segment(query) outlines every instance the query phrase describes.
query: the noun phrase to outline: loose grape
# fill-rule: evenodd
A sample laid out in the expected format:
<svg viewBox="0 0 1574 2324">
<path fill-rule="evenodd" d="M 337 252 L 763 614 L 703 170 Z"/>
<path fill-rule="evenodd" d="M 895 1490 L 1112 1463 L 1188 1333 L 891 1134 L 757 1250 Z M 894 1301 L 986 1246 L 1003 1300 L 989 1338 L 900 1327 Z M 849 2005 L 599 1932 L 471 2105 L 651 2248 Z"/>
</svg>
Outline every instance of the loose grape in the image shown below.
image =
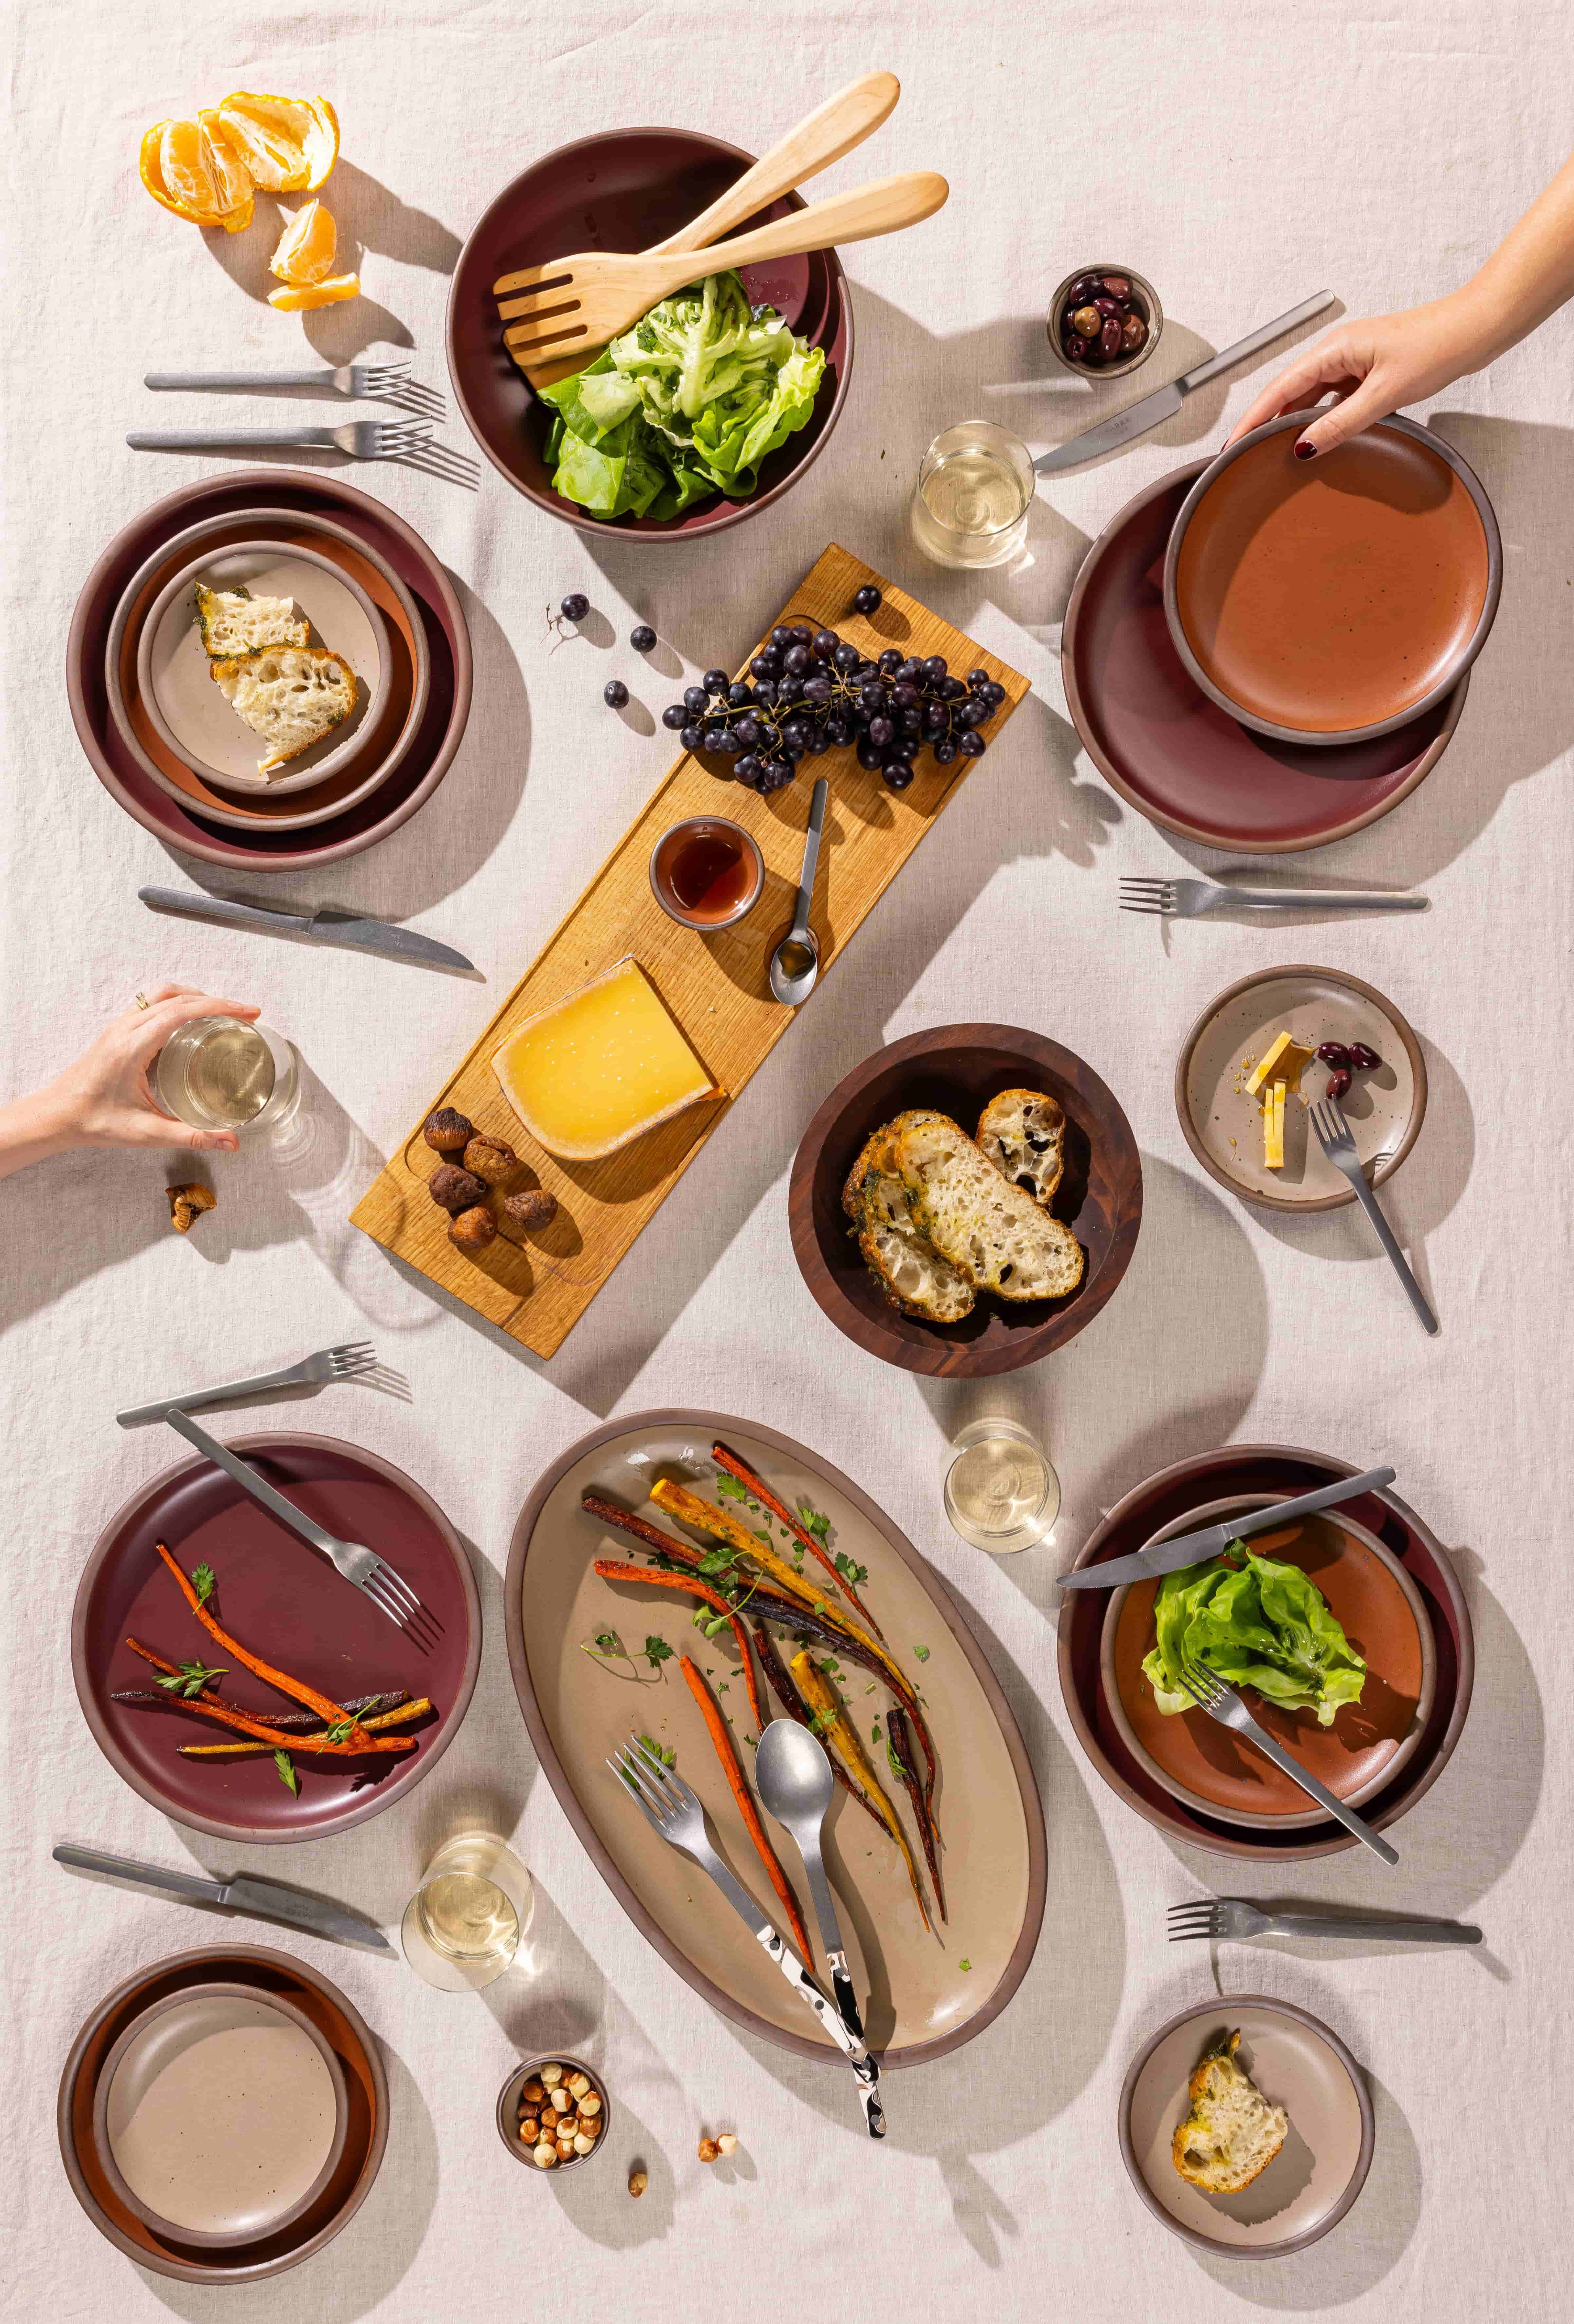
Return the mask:
<svg viewBox="0 0 1574 2324">
<path fill-rule="evenodd" d="M 683 728 L 680 737 L 683 749 L 691 753 L 698 752 L 703 748 L 704 737 L 703 731 L 697 724 L 690 724 Z"/>
<path fill-rule="evenodd" d="M 976 731 L 969 730 L 959 737 L 958 747 L 963 755 L 975 758 L 984 754 L 987 747 L 985 738 Z"/>
<path fill-rule="evenodd" d="M 914 779 L 914 770 L 911 765 L 900 761 L 888 761 L 883 769 L 883 779 L 886 785 L 892 792 L 899 793 L 906 790 L 911 784 Z"/>
<path fill-rule="evenodd" d="M 974 667 L 966 673 L 966 685 L 969 689 L 976 690 L 980 688 L 989 682 L 989 673 L 980 667 Z"/>
<path fill-rule="evenodd" d="M 619 709 L 626 706 L 629 700 L 629 689 L 622 681 L 613 678 L 607 682 L 603 690 L 603 699 L 609 706 Z"/>
<path fill-rule="evenodd" d="M 812 650 L 816 659 L 823 660 L 831 659 L 840 641 L 836 632 L 827 628 L 821 628 L 815 635 L 812 641 Z"/>
<path fill-rule="evenodd" d="M 975 690 L 993 707 L 997 707 L 1007 699 L 1005 687 L 997 681 L 985 678 Z"/>
<path fill-rule="evenodd" d="M 641 653 L 650 651 L 658 642 L 657 632 L 647 624 L 640 624 L 634 628 L 630 636 L 630 644 L 632 649 Z"/>
<path fill-rule="evenodd" d="M 861 614 L 868 615 L 878 610 L 882 601 L 881 592 L 871 585 L 863 585 L 855 593 L 852 602 L 854 609 Z"/>
<path fill-rule="evenodd" d="M 575 592 L 566 595 L 561 600 L 559 611 L 563 618 L 575 623 L 582 622 L 590 611 L 590 602 L 587 596 L 582 593 Z"/>
<path fill-rule="evenodd" d="M 676 704 L 667 706 L 662 713 L 663 724 L 671 731 L 679 731 L 687 722 L 689 714 L 685 705 Z"/>
</svg>

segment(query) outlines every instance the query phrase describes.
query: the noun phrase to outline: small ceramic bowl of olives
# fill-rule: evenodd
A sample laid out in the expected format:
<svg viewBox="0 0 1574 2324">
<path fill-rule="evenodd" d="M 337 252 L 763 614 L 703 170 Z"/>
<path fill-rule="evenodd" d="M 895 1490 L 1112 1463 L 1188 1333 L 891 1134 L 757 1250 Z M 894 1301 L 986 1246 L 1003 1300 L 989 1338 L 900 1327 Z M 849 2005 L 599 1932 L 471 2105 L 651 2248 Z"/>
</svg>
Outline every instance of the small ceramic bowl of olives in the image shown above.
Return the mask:
<svg viewBox="0 0 1574 2324">
<path fill-rule="evenodd" d="M 1062 281 L 1052 301 L 1046 327 L 1050 346 L 1063 368 L 1096 376 L 1120 376 L 1135 370 L 1148 358 L 1163 333 L 1164 317 L 1157 295 L 1146 280 L 1125 266 L 1098 264 L 1079 268 Z"/>
</svg>

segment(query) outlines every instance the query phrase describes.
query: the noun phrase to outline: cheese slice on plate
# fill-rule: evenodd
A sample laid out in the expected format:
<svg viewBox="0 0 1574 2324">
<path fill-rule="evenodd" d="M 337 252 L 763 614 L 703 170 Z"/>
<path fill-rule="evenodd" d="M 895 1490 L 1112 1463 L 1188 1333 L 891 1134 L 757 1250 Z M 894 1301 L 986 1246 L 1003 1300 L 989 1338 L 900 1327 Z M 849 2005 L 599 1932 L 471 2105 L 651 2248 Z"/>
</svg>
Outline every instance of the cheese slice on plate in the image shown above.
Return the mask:
<svg viewBox="0 0 1574 2324">
<path fill-rule="evenodd" d="M 1247 1078 L 1245 1086 L 1248 1094 L 1256 1095 L 1270 1081 L 1282 1080 L 1292 1087 L 1298 1087 L 1301 1074 L 1316 1052 L 1295 1043 L 1290 1031 L 1286 1029 L 1278 1034 L 1267 1051 Z"/>
<path fill-rule="evenodd" d="M 601 1159 L 701 1101 L 722 1095 L 637 960 L 626 957 L 510 1033 L 492 1058 L 503 1094 L 529 1133 L 548 1152 L 565 1159 Z"/>
<path fill-rule="evenodd" d="M 1265 1093 L 1263 1110 L 1265 1142 L 1264 1162 L 1266 1168 L 1280 1169 L 1284 1167 L 1284 1140 L 1286 1083 L 1276 1079 Z"/>
</svg>

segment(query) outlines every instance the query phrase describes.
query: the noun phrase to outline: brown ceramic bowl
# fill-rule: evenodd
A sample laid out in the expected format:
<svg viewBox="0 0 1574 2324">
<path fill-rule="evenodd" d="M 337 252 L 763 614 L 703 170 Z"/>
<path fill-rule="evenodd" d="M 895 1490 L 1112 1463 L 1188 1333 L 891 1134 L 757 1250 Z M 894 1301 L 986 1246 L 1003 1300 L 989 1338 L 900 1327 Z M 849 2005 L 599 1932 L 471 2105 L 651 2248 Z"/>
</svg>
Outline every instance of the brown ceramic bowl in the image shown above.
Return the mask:
<svg viewBox="0 0 1574 2324">
<path fill-rule="evenodd" d="M 1316 414 L 1305 410 L 1275 419 L 1227 447 L 1194 482 L 1175 519 L 1164 561 L 1164 611 L 1174 644 L 1191 678 L 1220 708 L 1245 725 L 1278 742 L 1317 746 L 1377 741 L 1442 705 L 1480 651 L 1493 625 L 1502 584 L 1502 544 L 1492 506 L 1475 472 L 1444 440 L 1413 422 L 1391 416 L 1309 463 L 1294 457 L 1294 439 Z"/>
<path fill-rule="evenodd" d="M 1110 1714 L 1100 1675 L 1105 1593 L 1081 1590 L 1063 1598 L 1058 1621 L 1058 1666 L 1063 1694 L 1077 1740 L 1098 1774 L 1129 1807 L 1169 1837 L 1211 1854 L 1271 1864 L 1311 1859 L 1359 1846 L 1353 1835 L 1326 1825 L 1314 1831 L 1246 1829 L 1227 1824 L 1190 1806 L 1157 1784 L 1127 1748 Z M 1448 1554 L 1415 1513 L 1389 1489 L 1345 1504 L 1345 1513 L 1382 1541 L 1404 1567 L 1421 1595 L 1432 1630 L 1437 1674 L 1432 1706 L 1413 1758 L 1364 1809 L 1365 1820 L 1379 1830 L 1392 1825 L 1431 1787 L 1454 1751 L 1468 1715 L 1474 1677 L 1474 1643 L 1468 1611 Z M 1076 1568 L 1137 1551 L 1162 1527 L 1221 1499 L 1264 1493 L 1284 1499 L 1358 1472 L 1357 1464 L 1291 1446 L 1230 1444 L 1173 1464 L 1132 1489 L 1097 1526 L 1075 1561 Z"/>
<path fill-rule="evenodd" d="M 475 440 L 501 475 L 537 507 L 587 533 L 630 536 L 646 544 L 682 540 L 742 522 L 779 498 L 816 458 L 841 414 L 852 360 L 853 324 L 851 290 L 833 249 L 743 270 L 750 296 L 776 306 L 794 331 L 824 351 L 825 367 L 810 420 L 764 462 L 757 491 L 742 501 L 714 495 L 668 522 L 631 516 L 602 521 L 555 493 L 542 453 L 552 412 L 535 396 L 507 351 L 492 284 L 511 269 L 586 249 L 639 252 L 667 238 L 711 205 L 756 158 L 721 140 L 677 129 L 641 128 L 603 133 L 559 147 L 533 162 L 494 199 L 470 234 L 455 269 L 447 311 L 447 355 L 456 399 Z M 737 230 L 741 232 L 807 205 L 795 191 Z M 704 272 L 704 253 L 697 253 L 696 278 Z"/>
<path fill-rule="evenodd" d="M 62 2071 L 57 2100 L 57 2129 L 62 2161 L 76 2198 L 98 2231 L 135 2264 L 162 2276 L 199 2284 L 245 2283 L 278 2275 L 311 2256 L 345 2227 L 367 2197 L 382 2161 L 389 2130 L 389 2088 L 377 2045 L 364 2021 L 337 1987 L 301 1961 L 271 1950 L 241 1944 L 199 1948 L 161 1959 L 133 1973 L 99 2003 L 78 2032 Z M 106 2059 L 126 2027 L 159 2001 L 216 1980 L 246 1984 L 265 1998 L 285 1999 L 308 2016 L 336 2053 L 349 2096 L 345 2146 L 335 2176 L 308 2211 L 287 2227 L 245 2248 L 218 2254 L 158 2233 L 123 2204 L 103 2171 L 92 2134 L 97 2087 Z"/>
<path fill-rule="evenodd" d="M 513 2158 L 544 2180 L 597 2162 L 610 2144 L 609 2135 L 613 2115 L 612 2102 L 604 2075 L 585 2061 L 565 2051 L 552 2051 L 520 2063 L 505 2080 L 499 2093 L 495 2112 L 498 2133 Z M 602 2098 L 602 2128 L 589 2154 L 555 2164 L 549 2172 L 535 2165 L 532 2154 L 517 2135 L 522 2086 L 546 2064 L 556 2061 L 571 2072 L 577 2070 L 586 2075 Z"/>
<path fill-rule="evenodd" d="M 1052 300 L 1046 319 L 1046 334 L 1051 350 L 1063 369 L 1092 383 L 1126 376 L 1144 364 L 1155 350 L 1164 331 L 1164 318 L 1157 294 L 1148 281 L 1128 266 L 1107 263 L 1078 267 L 1063 278 Z M 1072 362 L 1065 353 L 1061 336 L 1061 319 L 1073 285 L 1083 277 L 1113 275 L 1128 279 L 1139 300 L 1148 327 L 1146 340 L 1135 354 L 1096 364 Z"/>
<path fill-rule="evenodd" d="M 1091 546 L 1079 571 L 1063 625 L 1062 676 L 1077 735 L 1100 775 L 1128 805 L 1158 826 L 1213 848 L 1251 853 L 1293 853 L 1329 844 L 1378 820 L 1409 797 L 1438 763 L 1459 722 L 1469 684 L 1467 672 L 1440 706 L 1373 742 L 1320 746 L 1272 742 L 1227 714 L 1194 683 L 1176 650 L 1165 620 L 1162 579 L 1166 544 L 1188 490 L 1210 463 L 1200 459 L 1143 489 L 1120 509 Z"/>
<path fill-rule="evenodd" d="M 228 868 L 262 872 L 319 867 L 361 852 L 403 824 L 423 806 L 448 770 L 465 732 L 472 693 L 472 655 L 464 613 L 445 569 L 416 532 L 385 505 L 329 475 L 282 469 L 240 469 L 197 480 L 150 506 L 111 541 L 89 574 L 76 604 L 67 646 L 67 686 L 73 724 L 93 772 L 118 804 L 157 837 L 181 853 Z M 386 558 L 415 602 L 431 653 L 431 679 L 427 706 L 408 753 L 394 774 L 370 797 L 328 821 L 302 830 L 223 826 L 160 788 L 124 745 L 109 714 L 104 668 L 108 632 L 128 582 L 161 546 L 207 517 L 259 508 L 324 514 Z"/>
<path fill-rule="evenodd" d="M 1033 1362 L 1075 1337 L 1111 1298 L 1129 1262 L 1142 1219 L 1142 1173 L 1136 1140 L 1117 1099 L 1092 1068 L 1059 1044 L 1029 1030 L 994 1025 L 952 1025 L 913 1036 L 877 1052 L 838 1084 L 810 1121 L 796 1155 L 789 1187 L 789 1222 L 795 1255 L 807 1287 L 824 1314 L 856 1346 L 904 1370 L 956 1378 L 1000 1374 Z M 842 1205 L 842 1185 L 865 1141 L 880 1125 L 907 1108 L 934 1107 L 954 1117 L 971 1135 L 985 1105 L 1001 1090 L 1020 1086 L 1046 1092 L 1061 1103 L 1068 1118 L 1065 1174 L 1052 1207 L 1085 1249 L 1083 1282 L 1064 1299 L 1017 1305 L 980 1295 L 971 1314 L 955 1324 L 940 1324 L 904 1314 L 890 1305 L 861 1259 Z"/>
</svg>

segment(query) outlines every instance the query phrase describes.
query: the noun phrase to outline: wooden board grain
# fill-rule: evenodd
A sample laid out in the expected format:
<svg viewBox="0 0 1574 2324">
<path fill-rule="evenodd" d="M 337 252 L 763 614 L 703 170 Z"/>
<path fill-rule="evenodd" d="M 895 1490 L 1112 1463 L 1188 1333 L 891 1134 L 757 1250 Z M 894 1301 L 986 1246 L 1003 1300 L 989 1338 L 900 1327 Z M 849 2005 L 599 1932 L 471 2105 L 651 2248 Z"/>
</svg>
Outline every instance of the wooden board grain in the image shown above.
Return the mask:
<svg viewBox="0 0 1574 2324">
<path fill-rule="evenodd" d="M 478 1257 L 459 1252 L 447 1239 L 448 1217 L 430 1199 L 425 1184 L 440 1158 L 425 1145 L 419 1122 L 351 1214 L 354 1225 L 538 1354 L 551 1357 L 797 1013 L 773 1001 L 766 976 L 770 949 L 790 918 L 814 773 L 826 773 L 832 784 L 812 919 L 821 944 L 822 978 L 976 763 L 962 756 L 944 769 L 925 750 L 908 791 L 896 796 L 846 748 L 802 763 L 797 781 L 769 798 L 715 778 L 705 761 L 683 753 L 428 1109 L 454 1105 L 483 1130 L 511 1141 L 527 1168 L 519 1185 L 540 1184 L 557 1197 L 559 1213 L 547 1230 L 526 1236 L 507 1222 L 494 1244 Z M 693 1110 L 599 1163 L 568 1163 L 548 1155 L 529 1139 L 503 1097 L 490 1060 L 508 1031 L 627 954 L 644 966 L 724 1095 Z M 1007 691 L 986 734 L 991 744 L 1028 688 L 1027 680 L 834 544 L 797 586 L 778 620 L 831 626 L 873 656 L 888 645 L 920 657 L 939 653 L 958 674 L 980 666 Z M 700 813 L 724 813 L 753 833 L 767 865 L 764 893 L 752 913 L 735 927 L 703 935 L 670 920 L 651 895 L 647 867 L 654 844 L 673 823 Z M 851 613 L 853 592 L 871 581 L 882 590 L 882 605 L 868 619 Z"/>
</svg>

